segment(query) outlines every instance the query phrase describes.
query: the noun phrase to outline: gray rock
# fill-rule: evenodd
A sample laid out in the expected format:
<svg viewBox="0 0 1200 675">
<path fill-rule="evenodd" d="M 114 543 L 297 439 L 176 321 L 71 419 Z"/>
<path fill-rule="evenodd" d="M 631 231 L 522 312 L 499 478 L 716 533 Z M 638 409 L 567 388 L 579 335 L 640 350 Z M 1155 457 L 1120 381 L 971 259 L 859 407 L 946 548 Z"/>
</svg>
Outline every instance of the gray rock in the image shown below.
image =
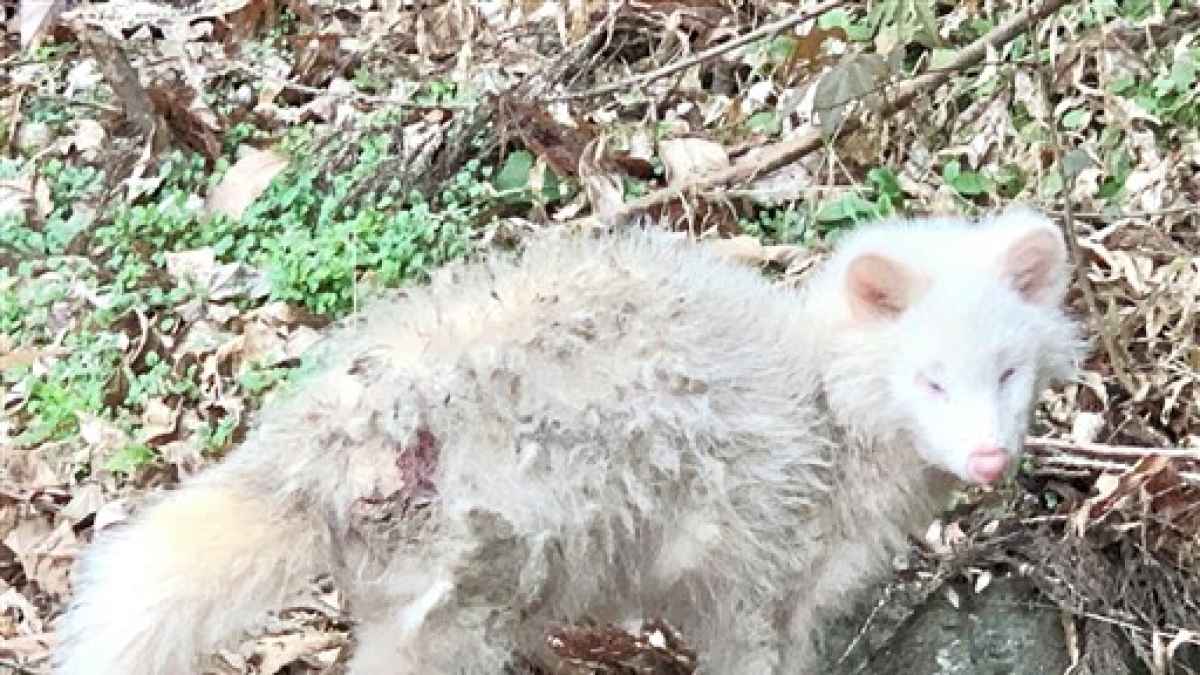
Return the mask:
<svg viewBox="0 0 1200 675">
<path fill-rule="evenodd" d="M 979 595 L 960 585 L 952 586 L 960 602 L 957 609 L 947 598 L 948 584 L 921 602 L 919 592 L 894 587 L 888 602 L 881 604 L 882 588 L 866 593 L 850 617 L 838 623 L 827 647 L 831 664 L 854 645 L 840 667 L 831 666 L 828 672 L 905 675 L 1060 675 L 1070 665 L 1062 626 L 1058 611 L 1045 605 L 1029 582 L 1019 578 L 996 579 Z M 867 631 L 862 629 L 867 618 L 877 608 Z M 907 603 L 905 594 L 920 604 Z"/>
</svg>

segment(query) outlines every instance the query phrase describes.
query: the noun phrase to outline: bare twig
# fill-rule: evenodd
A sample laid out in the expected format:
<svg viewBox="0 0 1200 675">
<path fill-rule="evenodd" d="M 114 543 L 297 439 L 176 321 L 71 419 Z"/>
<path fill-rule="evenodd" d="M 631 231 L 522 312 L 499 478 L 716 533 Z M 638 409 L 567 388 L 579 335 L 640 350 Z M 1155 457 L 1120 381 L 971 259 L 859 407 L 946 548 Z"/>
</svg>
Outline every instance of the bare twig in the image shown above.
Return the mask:
<svg viewBox="0 0 1200 675">
<path fill-rule="evenodd" d="M 1200 449 L 1115 446 L 1093 443 L 1081 443 L 1049 438 L 1027 438 L 1025 444 L 1031 455 L 1038 457 L 1046 466 L 1042 473 L 1060 471 L 1065 474 L 1074 475 L 1080 472 L 1123 472 L 1133 467 L 1137 460 L 1149 456 L 1158 456 L 1176 459 L 1200 461 Z M 1200 485 L 1200 473 L 1192 471 L 1180 471 L 1179 475 L 1190 483 Z"/>
<path fill-rule="evenodd" d="M 1025 440 L 1025 445 L 1102 456 L 1123 458 L 1138 459 L 1149 456 L 1159 456 L 1200 461 L 1200 448 L 1171 448 L 1149 447 L 1119 446 L 1096 443 L 1080 443 L 1058 439 L 1039 437 L 1032 437 Z"/>
<path fill-rule="evenodd" d="M 631 222 L 636 214 L 658 205 L 669 202 L 691 192 L 748 181 L 761 174 L 772 171 L 795 161 L 820 147 L 825 137 L 821 128 L 811 124 L 807 129 L 782 142 L 766 147 L 756 156 L 742 160 L 725 169 L 700 176 L 686 184 L 668 187 L 650 193 L 626 205 L 614 213 L 612 223 Z M 963 49 L 944 67 L 935 72 L 926 73 L 898 85 L 893 95 L 881 111 L 882 116 L 891 114 L 908 106 L 919 94 L 931 92 L 949 80 L 952 73 L 983 61 L 989 46 L 996 46 L 1009 42 L 1035 22 L 1053 13 L 1071 0 L 1043 0 L 1032 7 L 1016 15 Z M 862 126 L 861 116 L 845 120 L 842 126 L 843 133 L 856 130 Z"/>
<path fill-rule="evenodd" d="M 1157 217 L 1181 214 L 1200 214 L 1200 204 L 1184 204 L 1182 205 L 1149 210 L 1131 211 L 1124 210 L 1111 212 L 1087 211 L 1073 211 L 1072 214 L 1075 218 L 1092 220 L 1101 219 L 1108 221 L 1113 220 L 1142 220 Z M 1065 210 L 1046 209 L 1047 213 L 1060 216 L 1065 214 Z"/>
<path fill-rule="evenodd" d="M 735 39 L 703 51 L 690 57 L 628 79 L 581 92 L 573 92 L 545 98 L 550 102 L 594 97 L 642 86 L 655 80 L 663 78 L 763 38 L 771 36 L 813 19 L 837 7 L 846 4 L 847 0 L 829 0 L 814 8 L 762 26 Z"/>
<path fill-rule="evenodd" d="M 862 622 L 854 637 L 845 648 L 836 662 L 837 666 L 845 663 L 870 628 L 880 610 L 885 607 L 891 599 L 891 588 L 888 587 Z"/>
<path fill-rule="evenodd" d="M 1068 455 L 1054 455 L 1039 458 L 1051 468 L 1061 468 L 1073 475 L 1078 471 L 1085 475 L 1098 472 L 1125 472 L 1135 465 Z M 1180 471 L 1179 476 L 1190 483 L 1200 485 L 1200 473 Z M 1044 469 L 1041 473 L 1048 473 Z"/>
</svg>

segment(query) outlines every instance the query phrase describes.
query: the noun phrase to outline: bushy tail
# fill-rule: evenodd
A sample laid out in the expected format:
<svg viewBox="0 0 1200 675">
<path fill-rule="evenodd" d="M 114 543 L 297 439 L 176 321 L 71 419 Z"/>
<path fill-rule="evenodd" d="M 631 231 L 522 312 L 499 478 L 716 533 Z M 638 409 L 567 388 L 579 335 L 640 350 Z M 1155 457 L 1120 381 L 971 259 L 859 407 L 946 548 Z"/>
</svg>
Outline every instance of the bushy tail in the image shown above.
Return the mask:
<svg viewBox="0 0 1200 675">
<path fill-rule="evenodd" d="M 75 577 L 75 596 L 59 627 L 59 644 L 54 657 L 56 675 L 183 675 L 196 672 L 197 659 L 261 618 L 327 562 L 327 549 L 318 524 L 301 512 L 282 513 L 258 496 L 206 481 L 182 488 L 126 524 L 99 533 L 83 559 Z"/>
</svg>

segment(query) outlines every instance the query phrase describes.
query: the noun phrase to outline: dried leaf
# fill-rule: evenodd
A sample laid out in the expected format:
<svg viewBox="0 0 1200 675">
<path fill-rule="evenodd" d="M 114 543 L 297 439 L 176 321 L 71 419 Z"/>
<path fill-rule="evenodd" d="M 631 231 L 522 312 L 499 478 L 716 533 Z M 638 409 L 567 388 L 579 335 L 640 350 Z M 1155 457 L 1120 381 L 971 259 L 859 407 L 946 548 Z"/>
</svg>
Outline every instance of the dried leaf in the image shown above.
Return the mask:
<svg viewBox="0 0 1200 675">
<path fill-rule="evenodd" d="M 274 675 L 282 671 L 290 664 L 302 658 L 313 656 L 324 651 L 341 648 L 346 640 L 345 635 L 311 631 L 301 631 L 262 639 L 256 642 L 254 652 L 261 659 L 258 671 L 264 675 Z"/>
<path fill-rule="evenodd" d="M 879 90 L 891 75 L 891 69 L 885 60 L 877 54 L 863 53 L 846 56 L 833 68 L 823 76 L 817 86 L 814 101 L 814 110 L 819 113 L 821 128 L 826 137 L 832 137 L 840 126 L 849 106 L 860 101 L 877 110 L 881 100 Z"/>
<path fill-rule="evenodd" d="M 29 518 L 21 521 L 16 528 L 4 538 L 3 543 L 16 554 L 26 576 L 37 583 L 42 591 L 56 598 L 66 597 L 70 589 L 69 574 L 77 549 L 77 542 L 70 522 L 63 521 L 56 527 L 45 520 Z"/>
<path fill-rule="evenodd" d="M 20 178 L 12 179 L 0 179 L 0 217 L 20 214 L 28 210 L 33 202 L 33 186 L 34 180 L 32 175 Z"/>
<path fill-rule="evenodd" d="M 218 186 L 211 191 L 206 203 L 207 210 L 211 213 L 221 213 L 235 219 L 240 218 L 242 214 L 266 189 L 277 174 L 289 164 L 287 159 L 269 150 L 249 149 L 228 171 Z"/>
<path fill-rule="evenodd" d="M 20 0 L 20 42 L 22 50 L 29 48 L 57 19 L 65 6 L 65 0 Z"/>
<path fill-rule="evenodd" d="M 698 138 L 665 139 L 658 144 L 659 155 L 665 167 L 669 185 L 673 186 L 692 182 L 699 176 L 730 167 L 730 159 L 723 146 L 712 141 Z"/>
</svg>

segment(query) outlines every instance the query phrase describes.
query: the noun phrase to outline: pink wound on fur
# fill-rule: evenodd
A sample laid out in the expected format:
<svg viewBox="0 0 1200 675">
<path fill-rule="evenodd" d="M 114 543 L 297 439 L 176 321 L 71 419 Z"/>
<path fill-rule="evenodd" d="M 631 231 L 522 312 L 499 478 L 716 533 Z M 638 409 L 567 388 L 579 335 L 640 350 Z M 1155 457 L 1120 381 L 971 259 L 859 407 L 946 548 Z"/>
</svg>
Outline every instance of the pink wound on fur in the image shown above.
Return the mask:
<svg viewBox="0 0 1200 675">
<path fill-rule="evenodd" d="M 437 470 L 440 454 L 440 444 L 434 434 L 427 429 L 423 428 L 416 431 L 415 442 L 403 448 L 396 460 L 396 465 L 399 470 L 404 486 L 401 491 L 401 497 L 409 504 L 420 505 L 432 500 L 437 493 L 433 478 Z"/>
<path fill-rule="evenodd" d="M 988 448 L 974 451 L 968 458 L 967 470 L 971 478 L 981 483 L 990 483 L 999 478 L 1004 472 L 1008 465 L 1009 457 L 1003 450 L 996 448 Z"/>
</svg>

